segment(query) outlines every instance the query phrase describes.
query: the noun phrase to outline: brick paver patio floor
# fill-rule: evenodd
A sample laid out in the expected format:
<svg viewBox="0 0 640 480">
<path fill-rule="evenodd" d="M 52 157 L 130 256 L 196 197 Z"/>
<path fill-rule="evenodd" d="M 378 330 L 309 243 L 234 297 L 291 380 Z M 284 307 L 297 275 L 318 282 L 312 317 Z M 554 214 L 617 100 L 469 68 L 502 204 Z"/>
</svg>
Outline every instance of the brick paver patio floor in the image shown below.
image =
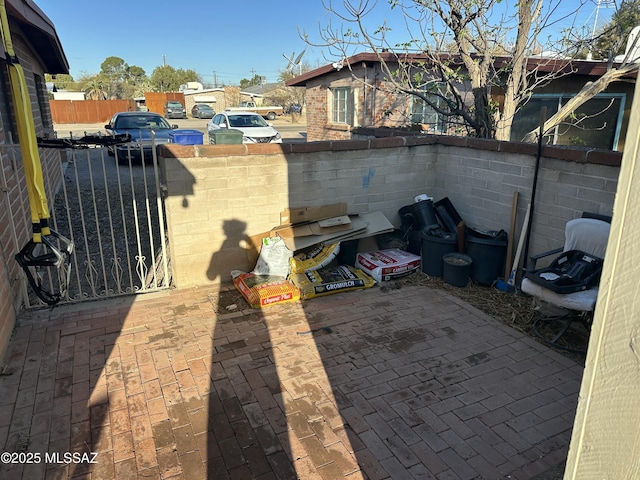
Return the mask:
<svg viewBox="0 0 640 480">
<path fill-rule="evenodd" d="M 564 461 L 567 453 L 583 367 L 442 291 L 414 285 L 396 289 L 375 288 L 257 310 L 246 307 L 220 316 L 214 310 L 218 291 L 200 288 L 101 301 L 22 314 L 13 335 L 0 379 L 0 441 L 5 453 L 0 471 L 2 479 L 74 478 L 101 479 L 360 479 L 528 479 Z"/>
</svg>

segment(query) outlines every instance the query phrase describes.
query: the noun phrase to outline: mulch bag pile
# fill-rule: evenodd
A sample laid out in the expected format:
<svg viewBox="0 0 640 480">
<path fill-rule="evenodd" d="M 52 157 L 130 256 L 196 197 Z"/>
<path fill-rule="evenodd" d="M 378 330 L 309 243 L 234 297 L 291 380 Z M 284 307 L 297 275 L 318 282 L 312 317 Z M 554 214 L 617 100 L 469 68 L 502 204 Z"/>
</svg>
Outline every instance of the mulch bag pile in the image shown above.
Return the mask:
<svg viewBox="0 0 640 480">
<path fill-rule="evenodd" d="M 252 272 L 232 271 L 233 284 L 252 307 L 258 308 L 328 295 L 341 292 L 369 288 L 375 285 L 375 280 L 360 269 L 352 266 L 337 264 L 337 258 L 340 248 L 339 242 L 326 245 L 320 244 L 295 252 L 290 251 L 279 237 L 269 237 L 262 240 L 260 255 Z"/>
</svg>

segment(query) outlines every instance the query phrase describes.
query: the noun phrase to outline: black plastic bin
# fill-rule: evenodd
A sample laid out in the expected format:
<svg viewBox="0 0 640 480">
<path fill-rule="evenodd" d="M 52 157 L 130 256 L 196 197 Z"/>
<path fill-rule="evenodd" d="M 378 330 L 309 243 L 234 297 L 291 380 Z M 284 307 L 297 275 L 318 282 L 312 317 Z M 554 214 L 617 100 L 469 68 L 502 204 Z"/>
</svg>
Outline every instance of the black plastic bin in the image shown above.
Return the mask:
<svg viewBox="0 0 640 480">
<path fill-rule="evenodd" d="M 338 264 L 343 265 L 355 266 L 357 258 L 358 249 L 359 243 L 359 239 L 355 239 L 353 240 L 348 240 L 340 242 L 340 248 L 337 256 Z"/>
<path fill-rule="evenodd" d="M 421 232 L 415 221 L 413 213 L 413 205 L 405 205 L 398 212 L 401 219 L 401 229 L 403 236 L 407 241 L 406 251 L 421 256 Z"/>
<path fill-rule="evenodd" d="M 463 220 L 453 205 L 448 197 L 445 197 L 434 203 L 434 206 L 437 216 L 440 220 L 444 228 L 450 232 L 457 234 L 457 226 Z"/>
<path fill-rule="evenodd" d="M 440 229 L 435 230 L 424 230 L 422 233 L 422 257 L 421 265 L 422 271 L 428 275 L 435 277 L 442 277 L 443 273 L 443 255 L 456 252 L 457 248 L 457 236 Z"/>
<path fill-rule="evenodd" d="M 482 232 L 470 228 L 466 230 L 466 254 L 470 256 L 473 260 L 471 267 L 470 278 L 480 284 L 485 285 L 490 285 L 503 275 L 508 239 L 507 231 L 502 230 L 498 231 Z"/>
<path fill-rule="evenodd" d="M 419 230 L 435 225 L 439 225 L 432 200 L 422 200 L 412 205 L 412 211 L 415 223 L 417 224 Z"/>
</svg>

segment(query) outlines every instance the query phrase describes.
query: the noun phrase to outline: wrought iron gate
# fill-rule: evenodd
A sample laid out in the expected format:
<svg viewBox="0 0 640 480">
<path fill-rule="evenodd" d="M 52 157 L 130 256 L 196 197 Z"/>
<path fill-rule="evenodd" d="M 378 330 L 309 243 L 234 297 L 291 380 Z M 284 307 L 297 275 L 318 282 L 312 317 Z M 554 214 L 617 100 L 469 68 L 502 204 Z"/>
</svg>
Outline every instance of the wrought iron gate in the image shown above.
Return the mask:
<svg viewBox="0 0 640 480">
<path fill-rule="evenodd" d="M 131 158 L 114 158 L 105 147 L 68 150 L 63 182 L 52 203 L 52 226 L 59 233 L 73 241 L 72 272 L 67 291 L 61 303 L 72 302 L 154 291 L 169 288 L 171 280 L 164 207 L 157 156 L 136 161 Z M 29 303 L 33 305 L 39 303 L 30 295 Z M 45 281 L 56 282 L 51 274 Z"/>
</svg>

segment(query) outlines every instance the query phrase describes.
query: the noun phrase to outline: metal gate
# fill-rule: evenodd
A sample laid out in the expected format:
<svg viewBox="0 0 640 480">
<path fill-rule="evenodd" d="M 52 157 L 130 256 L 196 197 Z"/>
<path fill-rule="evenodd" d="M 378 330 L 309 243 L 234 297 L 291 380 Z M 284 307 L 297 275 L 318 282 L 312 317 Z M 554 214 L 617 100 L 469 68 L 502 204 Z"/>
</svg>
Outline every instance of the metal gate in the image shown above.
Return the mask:
<svg viewBox="0 0 640 480">
<path fill-rule="evenodd" d="M 73 242 L 72 267 L 68 288 L 61 302 L 65 303 L 161 290 L 169 287 L 171 281 L 164 206 L 157 158 L 154 151 L 153 157 L 141 160 L 112 156 L 106 147 L 67 150 L 67 161 L 63 168 L 63 183 L 51 202 L 53 229 Z M 50 272 L 44 282 L 56 283 L 54 276 Z M 30 306 L 42 304 L 30 294 Z"/>
</svg>

